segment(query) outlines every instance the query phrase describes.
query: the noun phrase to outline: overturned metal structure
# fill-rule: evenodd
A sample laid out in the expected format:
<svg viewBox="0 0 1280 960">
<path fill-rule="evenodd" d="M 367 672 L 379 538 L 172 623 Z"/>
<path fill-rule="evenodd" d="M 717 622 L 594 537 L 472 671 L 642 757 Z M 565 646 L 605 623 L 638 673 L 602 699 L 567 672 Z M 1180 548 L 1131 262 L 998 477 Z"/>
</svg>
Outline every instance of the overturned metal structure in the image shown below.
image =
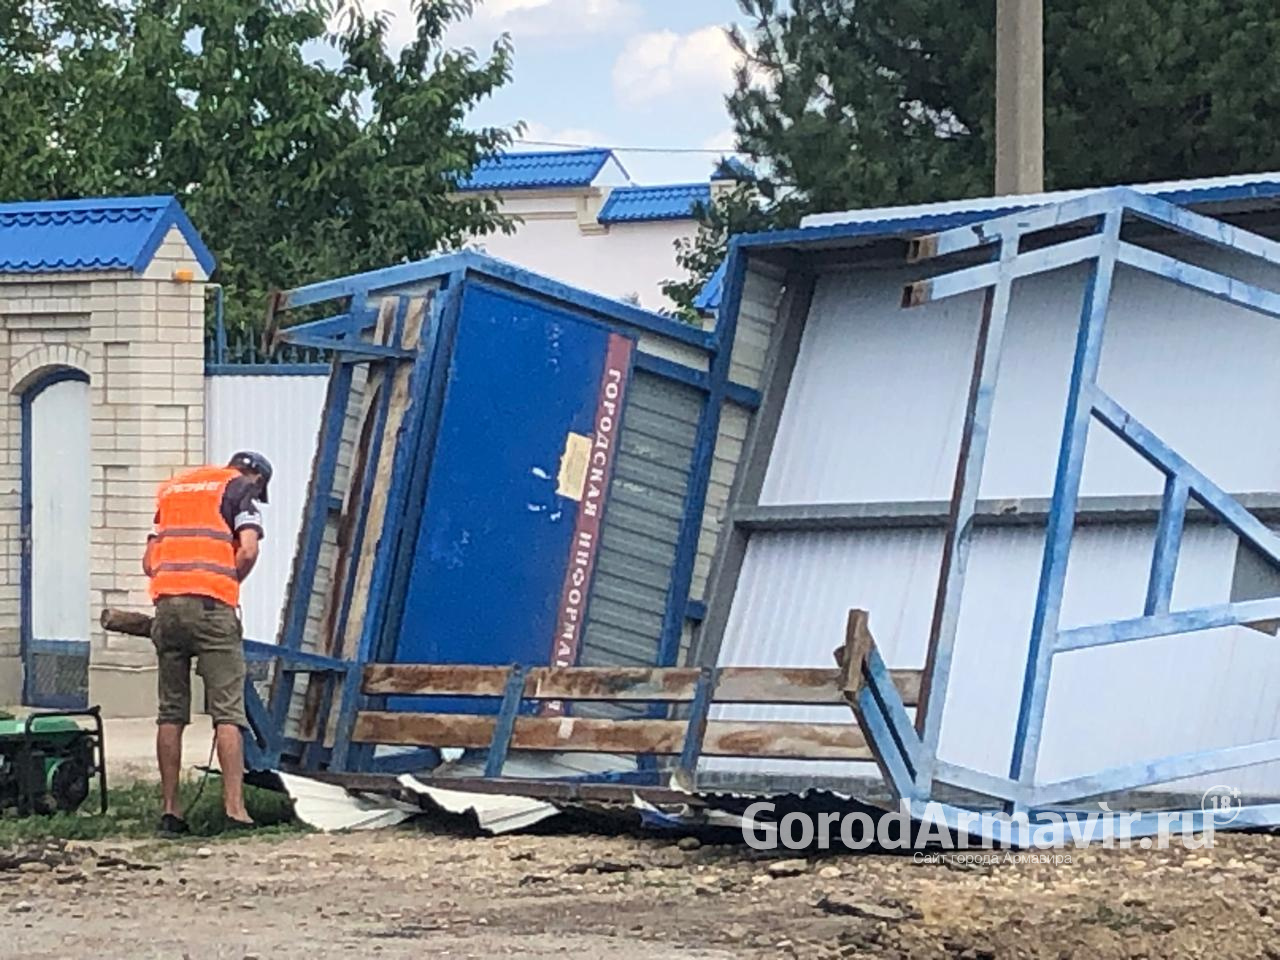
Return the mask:
<svg viewBox="0 0 1280 960">
<path fill-rule="evenodd" d="M 860 658 L 860 683 L 850 689 L 858 718 L 886 784 L 921 817 L 930 800 L 951 798 L 956 789 L 995 800 L 1009 813 L 1043 814 L 1077 808 L 1090 798 L 1120 796 L 1153 786 L 1280 760 L 1280 741 L 1271 737 L 1212 749 L 1148 756 L 1059 778 L 1037 776 L 1051 680 L 1062 658 L 1151 639 L 1245 625 L 1273 636 L 1280 607 L 1280 541 L 1267 525 L 1118 402 L 1098 379 L 1116 272 L 1126 268 L 1268 318 L 1280 318 L 1280 295 L 1252 278 L 1280 279 L 1280 243 L 1131 189 L 1119 187 L 910 239 L 906 259 L 920 271 L 936 261 L 952 267 L 902 287 L 901 307 L 908 311 L 968 294 L 981 294 L 981 310 L 923 666 L 918 709 L 913 718 L 889 677 L 885 660 L 868 634 L 851 651 Z M 981 521 L 1014 520 L 1028 503 L 978 501 L 1016 281 L 1070 267 L 1086 270 L 1050 499 L 1042 513 L 1046 526 L 1022 684 L 1003 692 L 1018 705 L 1006 775 L 943 759 L 939 750 L 972 542 Z M 1064 626 L 1062 612 L 1089 430 L 1094 420 L 1122 442 L 1132 456 L 1157 471 L 1161 484 L 1144 592 L 1132 599 L 1141 616 Z M 762 475 L 740 477 L 707 619 L 721 634 L 704 638 L 703 658 L 716 662 L 733 606 L 751 602 L 738 596 L 747 542 L 758 531 L 854 529 L 875 510 L 850 507 L 758 506 Z M 1200 507 L 1196 522 L 1214 521 L 1238 538 L 1240 546 L 1230 599 L 1178 608 L 1171 602 L 1189 504 Z M 747 237 L 728 269 L 722 313 L 736 310 L 753 243 L 758 253 L 802 239 L 803 229 L 789 238 Z M 1280 822 L 1280 804 L 1245 805 L 1230 821 L 1234 827 Z M 1157 830 L 1160 813 L 1138 814 L 1129 828 L 1134 836 Z M 1203 265 L 1223 251 L 1238 259 L 1236 274 Z M 969 830 L 968 810 L 943 804 L 948 823 Z M 1162 236 L 1187 242 L 1185 259 L 1160 252 Z M 1203 826 L 1214 810 L 1184 810 L 1184 824 Z M 1120 520 L 1139 498 L 1121 498 L 1109 507 Z M 982 658 L 1000 658 L 1002 637 L 987 640 Z M 1063 724 L 1079 728 L 1087 719 L 1080 711 Z M 1193 669 L 1213 670 L 1212 657 Z"/>
<path fill-rule="evenodd" d="M 1280 541 L 1266 524 L 1280 516 L 1273 493 L 1230 494 L 1101 386 L 1104 334 L 1121 268 L 1268 318 L 1280 318 L 1280 295 L 1255 278 L 1280 268 L 1280 243 L 1169 201 L 1255 203 L 1259 191 L 1210 188 L 1165 196 L 1117 187 L 999 216 L 917 217 L 910 227 L 861 232 L 885 243 L 852 256 L 836 242 L 860 231 L 836 227 L 734 240 L 715 332 L 680 334 L 642 314 L 592 300 L 586 308 L 643 334 L 666 338 L 705 356 L 678 371 L 679 361 L 653 353 L 638 366 L 706 392 L 697 445 L 665 613 L 647 659 L 601 661 L 546 655 L 491 661 L 395 656 L 412 567 L 431 545 L 409 534 L 437 464 L 431 461 L 458 317 L 467 284 L 529 285 L 529 277 L 474 260 L 452 261 L 446 270 L 356 278 L 289 294 L 283 308 L 351 296 L 348 314 L 284 331 L 287 340 L 337 352 L 328 411 L 280 646 L 254 645 L 253 654 L 275 665 L 268 703 L 255 705 L 266 739 L 258 762 L 342 774 L 432 767 L 435 747 L 487 750 L 482 780 L 501 778 L 509 751 L 585 752 L 639 757 L 576 777 L 696 790 L 716 780 L 715 759 L 844 761 L 837 778 L 854 794 L 880 793 L 850 775 L 849 764 L 873 759 L 885 786 L 919 817 L 937 799 L 956 830 L 973 829 L 956 791 L 1012 813 L 1042 814 L 1168 782 L 1280 761 L 1280 738 L 1132 757 L 1120 764 L 1092 761 L 1093 739 L 1082 747 L 1084 769 L 1065 776 L 1043 773 L 1044 724 L 1052 680 L 1064 660 L 1157 638 L 1242 626 L 1269 642 L 1280 619 Z M 900 314 L 978 294 L 981 305 L 948 508 L 926 501 L 889 510 L 874 501 L 842 503 L 817 480 L 808 503 L 769 502 L 769 476 L 789 449 L 781 438 L 808 313 L 822 272 L 851 259 L 917 272 L 900 292 Z M 953 678 L 971 548 L 980 527 L 1042 522 L 1045 530 L 1021 683 L 999 689 L 1017 709 L 1005 773 L 946 758 L 944 713 Z M 849 614 L 844 641 L 828 618 L 819 633 L 791 636 L 766 654 L 741 639 L 773 621 L 759 609 L 784 605 L 766 579 L 790 561 L 775 539 L 865 530 L 923 526 L 940 532 L 940 566 L 928 629 L 917 640 L 921 659 L 886 651 L 871 635 L 881 617 L 893 617 L 893 598 L 861 595 L 855 582 L 823 600 Z M 1083 304 L 1074 328 L 1049 498 L 980 499 L 1017 282 L 1064 270 L 1084 271 Z M 1064 594 L 1077 526 L 1149 519 L 1153 533 L 1136 615 L 1063 625 Z M 1191 523 L 1221 526 L 1238 540 L 1229 598 L 1180 606 L 1173 601 L 1185 531 Z M 1081 497 L 1089 427 L 1094 420 L 1160 479 L 1159 496 Z M 818 784 L 807 766 L 789 775 L 756 765 L 741 782 L 760 793 Z M 707 477 L 697 475 L 715 453 L 727 468 L 719 515 L 705 516 Z M 761 356 L 752 383 L 732 385 L 730 371 L 744 333 Z M 1244 805 L 1231 826 L 1280 823 L 1280 803 Z M 735 392 L 751 428 L 725 440 L 719 413 Z M 967 667 L 1009 661 L 1008 630 L 971 656 Z M 694 554 L 704 555 L 705 602 L 688 618 Z M 352 412 L 353 367 L 367 363 L 363 396 L 393 398 Z M 531 297 L 584 304 L 576 295 L 538 283 Z M 333 486 L 344 444 L 355 453 L 346 485 Z M 565 790 L 563 777 L 520 786 L 522 792 Z M 1156 830 L 1158 815 L 1138 814 L 1133 835 Z M 378 745 L 414 746 L 423 753 L 378 755 Z M 775 555 L 766 563 L 750 551 L 767 540 Z M 1201 824 L 1213 811 L 1187 810 L 1188 821 Z M 1170 236 L 1183 257 L 1164 252 Z M 859 436 L 839 440 L 856 451 Z"/>
<path fill-rule="evenodd" d="M 375 745 L 406 742 L 408 734 L 373 733 L 371 713 L 433 715 L 460 732 L 413 740 L 425 747 L 472 746 L 477 736 L 469 715 L 497 712 L 484 690 L 455 682 L 394 691 L 372 685 L 362 676 L 368 664 L 668 667 L 677 664 L 701 612 L 721 511 L 758 396 L 765 346 L 728 323 L 711 332 L 556 283 L 480 255 L 460 253 L 284 292 L 273 302 L 272 339 L 331 353 L 334 365 L 279 642 L 250 645 L 251 655 L 275 665 L 249 696 L 259 729 L 257 765 L 344 771 L 430 767 L 433 751 L 376 757 Z M 663 720 L 659 709 L 631 697 L 611 713 Z M 329 308 L 337 315 L 298 324 L 286 323 L 298 311 Z M 544 719 L 565 713 L 565 702 L 552 697 L 538 707 Z"/>
</svg>

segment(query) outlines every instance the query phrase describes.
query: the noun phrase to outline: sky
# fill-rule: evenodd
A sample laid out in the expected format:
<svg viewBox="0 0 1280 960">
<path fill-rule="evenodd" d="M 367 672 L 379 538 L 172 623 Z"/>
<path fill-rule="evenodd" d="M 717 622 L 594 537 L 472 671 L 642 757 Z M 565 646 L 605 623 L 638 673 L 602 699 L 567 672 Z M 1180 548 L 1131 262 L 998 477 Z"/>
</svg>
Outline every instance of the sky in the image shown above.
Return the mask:
<svg viewBox="0 0 1280 960">
<path fill-rule="evenodd" d="M 515 47 L 514 78 L 474 112 L 471 120 L 478 125 L 526 123 L 525 139 L 618 147 L 672 147 L 716 150 L 733 147 L 732 127 L 723 99 L 731 88 L 736 57 L 722 29 L 742 16 L 735 0 L 482 0 L 472 18 L 451 31 L 450 43 L 485 50 L 502 31 L 510 34 Z M 717 157 L 712 153 L 654 153 L 621 151 L 618 156 L 635 182 L 644 184 L 706 181 Z M 365 10 L 382 9 L 394 16 L 390 32 L 393 43 L 412 31 L 411 0 L 365 0 Z M 529 143 L 526 149 L 556 149 Z"/>
</svg>

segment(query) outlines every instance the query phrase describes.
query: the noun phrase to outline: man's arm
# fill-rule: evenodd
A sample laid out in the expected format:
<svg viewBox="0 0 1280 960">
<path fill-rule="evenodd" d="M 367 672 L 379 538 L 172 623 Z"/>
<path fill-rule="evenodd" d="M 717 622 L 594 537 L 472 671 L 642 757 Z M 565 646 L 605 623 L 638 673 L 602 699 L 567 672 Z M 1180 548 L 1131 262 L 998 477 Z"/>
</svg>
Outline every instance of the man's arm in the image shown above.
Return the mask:
<svg viewBox="0 0 1280 960">
<path fill-rule="evenodd" d="M 254 527 L 244 527 L 237 533 L 236 544 L 235 563 L 238 576 L 241 581 L 245 580 L 255 565 L 259 554 L 259 533 Z"/>
<path fill-rule="evenodd" d="M 153 532 L 148 536 L 142 560 L 142 566 L 144 572 L 148 578 L 154 576 L 154 570 L 152 554 L 153 546 L 157 536 L 159 521 L 159 512 L 158 509 L 153 519 Z"/>
</svg>

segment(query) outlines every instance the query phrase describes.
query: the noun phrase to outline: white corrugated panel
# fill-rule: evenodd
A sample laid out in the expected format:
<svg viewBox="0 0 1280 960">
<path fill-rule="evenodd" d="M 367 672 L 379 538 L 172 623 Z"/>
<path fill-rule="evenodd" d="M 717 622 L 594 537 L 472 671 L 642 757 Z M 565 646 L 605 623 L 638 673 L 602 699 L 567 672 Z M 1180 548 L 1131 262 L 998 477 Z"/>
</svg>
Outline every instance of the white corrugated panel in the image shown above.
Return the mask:
<svg viewBox="0 0 1280 960">
<path fill-rule="evenodd" d="M 833 273 L 819 279 L 760 502 L 778 504 L 947 499 L 953 479 L 980 307 L 978 294 L 909 310 L 899 306 L 903 284 L 922 276 L 919 269 Z M 1121 267 L 1108 319 L 1100 379 L 1115 399 L 1230 492 L 1272 491 L 1280 487 L 1280 377 L 1259 369 L 1260 358 L 1280 358 L 1280 323 Z M 1015 285 L 982 488 L 984 498 L 1047 496 L 1051 490 L 1084 277 L 1083 270 L 1066 270 Z M 1156 472 L 1100 426 L 1093 427 L 1081 491 L 1086 495 L 1159 493 L 1161 483 Z"/>
<path fill-rule="evenodd" d="M 1280 687 L 1268 681 L 1280 671 L 1280 649 L 1273 638 L 1239 627 L 1061 655 L 1055 662 L 1040 761 L 1041 781 L 1073 776 L 1136 760 L 1280 736 Z M 889 667 L 919 669 L 924 661 L 942 541 L 941 530 L 754 534 L 748 549 L 720 659 L 722 665 L 831 667 L 850 607 L 870 610 L 872 631 Z M 1044 531 L 1034 527 L 979 529 L 971 553 L 940 747 L 941 758 L 993 773 L 1007 774 L 1038 578 Z M 1067 627 L 1140 614 L 1153 536 L 1150 525 L 1089 526 L 1077 531 L 1064 598 L 1063 625 Z M 1173 598 L 1174 608 L 1226 601 L 1232 572 L 1234 536 L 1212 524 L 1188 526 Z M 705 769 L 831 776 L 866 773 L 865 765 L 766 761 L 706 761 Z M 733 707 L 716 711 L 724 718 L 849 722 L 844 708 Z M 1280 768 L 1233 772 L 1229 783 L 1245 790 L 1280 794 Z"/>
<path fill-rule="evenodd" d="M 206 456 L 211 463 L 224 463 L 236 450 L 247 449 L 262 453 L 273 465 L 269 504 L 263 507 L 266 535 L 257 566 L 242 588 L 241 601 L 245 637 L 275 642 L 296 546 L 325 396 L 328 376 L 220 375 L 206 377 Z"/>
<path fill-rule="evenodd" d="M 832 272 L 820 278 L 766 477 L 763 504 L 946 501 L 953 481 L 980 304 L 978 295 L 911 310 L 900 308 L 902 285 L 923 275 L 919 269 Z M 1116 399 L 1229 492 L 1273 492 L 1280 489 L 1280 379 L 1272 368 L 1280 357 L 1280 324 L 1122 268 L 1109 313 L 1100 380 Z M 1056 660 L 1039 768 L 1041 781 L 1088 773 L 1115 764 L 1280 736 L 1280 690 L 1265 681 L 1280 669 L 1280 649 L 1272 638 L 1239 627 L 1070 654 Z M 871 610 L 871 627 L 890 667 L 922 667 L 940 561 L 941 529 L 755 534 L 749 546 L 720 655 L 720 664 L 830 665 L 851 606 Z M 1042 528 L 980 528 L 971 555 L 940 750 L 942 758 L 994 773 L 1007 772 L 1041 560 Z M 1084 278 L 1081 268 L 1023 281 L 1015 288 L 981 494 L 989 499 L 1050 496 Z M 1063 615 L 1063 628 L 1140 615 L 1154 536 L 1150 526 L 1083 526 L 1075 535 Z M 1228 600 L 1236 537 L 1215 525 L 1198 523 L 1187 528 L 1174 596 L 1174 609 Z M 1099 424 L 1093 425 L 1081 491 L 1086 495 L 1158 494 L 1162 477 Z M 1280 795 L 1280 768 L 1276 765 L 1226 775 L 1233 786 Z M 831 765 L 766 763 L 756 771 L 837 775 Z M 1226 267 L 1225 256 L 1200 256 L 1197 262 Z M 1233 268 L 1234 275 L 1258 281 L 1261 273 Z M 819 716 L 786 710 L 787 717 Z"/>
</svg>

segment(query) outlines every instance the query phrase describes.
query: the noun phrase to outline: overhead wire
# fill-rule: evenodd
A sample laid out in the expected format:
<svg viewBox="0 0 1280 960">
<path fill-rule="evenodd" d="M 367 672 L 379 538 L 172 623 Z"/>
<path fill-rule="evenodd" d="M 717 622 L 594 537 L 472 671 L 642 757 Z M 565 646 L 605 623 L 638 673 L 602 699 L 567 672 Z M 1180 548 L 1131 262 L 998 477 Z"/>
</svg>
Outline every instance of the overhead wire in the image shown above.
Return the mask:
<svg viewBox="0 0 1280 960">
<path fill-rule="evenodd" d="M 685 147 L 633 146 L 616 146 L 604 144 L 591 144 L 535 139 L 518 139 L 516 143 L 523 144 L 573 149 L 600 149 L 618 152 L 672 154 L 720 154 L 747 155 L 744 151 L 728 148 Z"/>
</svg>

